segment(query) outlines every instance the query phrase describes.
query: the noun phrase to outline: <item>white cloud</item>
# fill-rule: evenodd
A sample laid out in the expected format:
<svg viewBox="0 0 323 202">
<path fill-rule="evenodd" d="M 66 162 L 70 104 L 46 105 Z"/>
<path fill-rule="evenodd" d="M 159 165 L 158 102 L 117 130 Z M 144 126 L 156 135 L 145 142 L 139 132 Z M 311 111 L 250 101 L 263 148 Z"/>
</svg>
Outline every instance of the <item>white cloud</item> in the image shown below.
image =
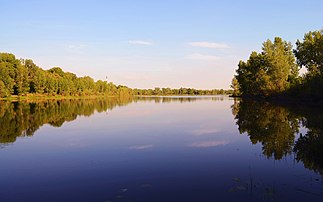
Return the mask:
<svg viewBox="0 0 323 202">
<path fill-rule="evenodd" d="M 216 61 L 220 59 L 220 57 L 212 55 L 206 55 L 198 53 L 195 53 L 191 54 L 186 57 L 187 59 L 196 60 L 212 61 Z"/>
<path fill-rule="evenodd" d="M 136 40 L 129 40 L 128 42 L 129 44 L 142 45 L 152 45 L 154 44 L 150 41 Z"/>
<path fill-rule="evenodd" d="M 200 47 L 206 48 L 219 49 L 225 49 L 230 47 L 227 44 L 223 43 L 206 42 L 191 42 L 187 44 L 191 45 L 189 46 Z"/>
</svg>

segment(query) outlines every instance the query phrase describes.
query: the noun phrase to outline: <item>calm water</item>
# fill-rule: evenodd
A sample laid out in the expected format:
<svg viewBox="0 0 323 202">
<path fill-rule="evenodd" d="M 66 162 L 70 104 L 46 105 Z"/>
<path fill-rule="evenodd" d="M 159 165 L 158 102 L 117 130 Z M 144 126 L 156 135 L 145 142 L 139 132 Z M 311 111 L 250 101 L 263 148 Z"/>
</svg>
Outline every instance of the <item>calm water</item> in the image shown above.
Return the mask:
<svg viewBox="0 0 323 202">
<path fill-rule="evenodd" d="M 240 101 L 225 97 L 190 97 L 185 98 L 140 98 L 133 100 L 129 98 L 101 100 L 77 100 L 22 102 L 0 102 L 0 201 L 223 201 L 323 201 L 323 120 L 322 109 L 292 108 L 288 109 L 263 103 Z"/>
</svg>

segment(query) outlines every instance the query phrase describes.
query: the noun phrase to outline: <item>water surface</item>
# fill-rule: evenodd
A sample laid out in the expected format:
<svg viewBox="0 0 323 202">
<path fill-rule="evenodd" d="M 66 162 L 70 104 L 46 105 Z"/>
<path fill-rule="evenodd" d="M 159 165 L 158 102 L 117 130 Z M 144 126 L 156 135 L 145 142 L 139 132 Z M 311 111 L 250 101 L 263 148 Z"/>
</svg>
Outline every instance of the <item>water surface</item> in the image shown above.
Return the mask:
<svg viewBox="0 0 323 202">
<path fill-rule="evenodd" d="M 223 201 L 323 201 L 322 165 L 323 149 L 322 126 L 323 114 L 321 109 L 293 108 L 286 108 L 263 103 L 241 101 L 222 96 L 215 97 L 175 97 L 153 98 L 118 98 L 83 100 L 58 100 L 11 102 L 0 102 L 0 201 Z"/>
</svg>

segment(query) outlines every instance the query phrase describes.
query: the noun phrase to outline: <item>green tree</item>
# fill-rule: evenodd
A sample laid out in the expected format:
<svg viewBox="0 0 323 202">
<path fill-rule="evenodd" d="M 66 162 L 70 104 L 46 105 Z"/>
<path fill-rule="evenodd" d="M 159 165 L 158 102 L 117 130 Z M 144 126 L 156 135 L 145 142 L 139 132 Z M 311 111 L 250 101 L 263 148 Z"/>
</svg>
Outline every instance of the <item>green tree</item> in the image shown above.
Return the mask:
<svg viewBox="0 0 323 202">
<path fill-rule="evenodd" d="M 26 68 L 20 64 L 16 66 L 15 72 L 15 76 L 14 80 L 15 80 L 14 90 L 14 94 L 18 95 L 22 95 L 28 93 L 29 93 L 30 88 L 28 80 L 28 73 Z"/>
<path fill-rule="evenodd" d="M 291 44 L 285 41 L 278 37 L 276 37 L 273 42 L 269 40 L 263 43 L 262 53 L 252 52 L 249 58 L 246 62 L 242 61 L 239 62 L 237 72 L 236 70 L 237 75 L 234 77 L 238 80 L 238 85 L 235 84 L 235 87 L 239 86 L 239 90 L 242 95 L 247 96 L 267 96 L 279 93 L 286 91 L 290 87 L 291 83 L 295 83 L 295 80 L 298 76 L 298 68 L 295 62 L 295 58 L 293 54 Z"/>
<path fill-rule="evenodd" d="M 290 85 L 291 80 L 296 79 L 298 75 L 298 68 L 295 62 L 295 58 L 293 54 L 292 47 L 291 43 L 284 41 L 279 37 L 275 37 L 274 42 L 267 40 L 263 45 L 263 53 L 266 58 L 268 66 L 267 72 L 266 72 L 269 76 L 269 83 L 268 87 L 271 92 L 278 93 L 282 92 L 288 89 Z"/>
<path fill-rule="evenodd" d="M 323 30 L 317 31 L 306 33 L 304 37 L 303 41 L 296 41 L 296 48 L 294 51 L 294 53 L 297 58 L 297 62 L 301 67 L 305 67 L 307 70 L 307 72 L 302 80 L 296 85 L 291 90 L 290 94 L 299 97 L 316 102 L 316 100 L 322 99 L 323 95 Z"/>
<path fill-rule="evenodd" d="M 265 57 L 264 54 L 260 54 L 256 52 L 252 52 L 249 58 L 246 62 L 242 61 L 239 62 L 237 72 L 236 78 L 238 81 L 240 87 L 240 91 L 242 95 L 252 96 L 257 95 L 267 95 L 269 81 L 269 77 L 267 73 L 265 72 L 268 72 L 268 62 Z"/>
<path fill-rule="evenodd" d="M 34 92 L 39 94 L 43 94 L 45 92 L 47 81 L 47 72 L 46 72 L 41 69 L 39 69 L 35 71 L 35 74 L 30 84 L 31 87 L 30 88 L 32 93 L 34 93 Z"/>
<path fill-rule="evenodd" d="M 0 81 L 0 98 L 2 97 L 6 97 L 10 94 L 9 93 L 3 81 L 1 79 Z"/>
<path fill-rule="evenodd" d="M 155 87 L 153 93 L 153 95 L 161 95 L 162 93 L 161 89 L 159 87 Z"/>
<path fill-rule="evenodd" d="M 233 78 L 231 83 L 231 87 L 233 90 L 233 91 L 232 95 L 235 96 L 239 96 L 240 94 L 240 88 L 239 83 L 235 75 L 234 78 Z"/>
<path fill-rule="evenodd" d="M 297 63 L 302 67 L 305 67 L 311 75 L 318 75 L 316 74 L 322 75 L 323 73 L 323 30 L 319 31 L 309 32 L 304 35 L 303 41 L 297 40 L 296 44 L 296 48 L 294 51 L 294 53 L 297 59 Z"/>
<path fill-rule="evenodd" d="M 16 59 L 14 55 L 10 53 L 0 53 L 0 79 L 4 84 L 6 88 L 6 91 L 10 93 L 10 94 L 14 94 L 14 90 L 16 73 L 16 68 L 20 65 L 20 61 Z"/>
</svg>

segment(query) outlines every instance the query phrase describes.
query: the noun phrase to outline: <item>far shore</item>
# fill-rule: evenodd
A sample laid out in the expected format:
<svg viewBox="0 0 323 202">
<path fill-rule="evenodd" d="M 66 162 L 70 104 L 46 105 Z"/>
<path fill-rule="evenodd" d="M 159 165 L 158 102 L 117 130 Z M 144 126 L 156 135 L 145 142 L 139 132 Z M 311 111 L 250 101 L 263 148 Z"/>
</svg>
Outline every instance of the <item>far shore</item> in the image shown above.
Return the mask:
<svg viewBox="0 0 323 202">
<path fill-rule="evenodd" d="M 70 96 L 54 95 L 52 96 L 48 95 L 44 95 L 38 94 L 40 95 L 12 95 L 9 97 L 0 98 L 0 101 L 15 101 L 34 100 L 53 100 L 72 99 L 89 99 L 104 98 L 108 98 L 119 97 L 119 95 L 93 95 L 85 96 L 87 95 L 75 96 Z M 177 97 L 184 97 L 182 98 L 189 97 L 203 97 L 222 96 L 230 96 L 226 94 L 218 94 L 216 95 L 126 95 L 129 97 Z"/>
</svg>

